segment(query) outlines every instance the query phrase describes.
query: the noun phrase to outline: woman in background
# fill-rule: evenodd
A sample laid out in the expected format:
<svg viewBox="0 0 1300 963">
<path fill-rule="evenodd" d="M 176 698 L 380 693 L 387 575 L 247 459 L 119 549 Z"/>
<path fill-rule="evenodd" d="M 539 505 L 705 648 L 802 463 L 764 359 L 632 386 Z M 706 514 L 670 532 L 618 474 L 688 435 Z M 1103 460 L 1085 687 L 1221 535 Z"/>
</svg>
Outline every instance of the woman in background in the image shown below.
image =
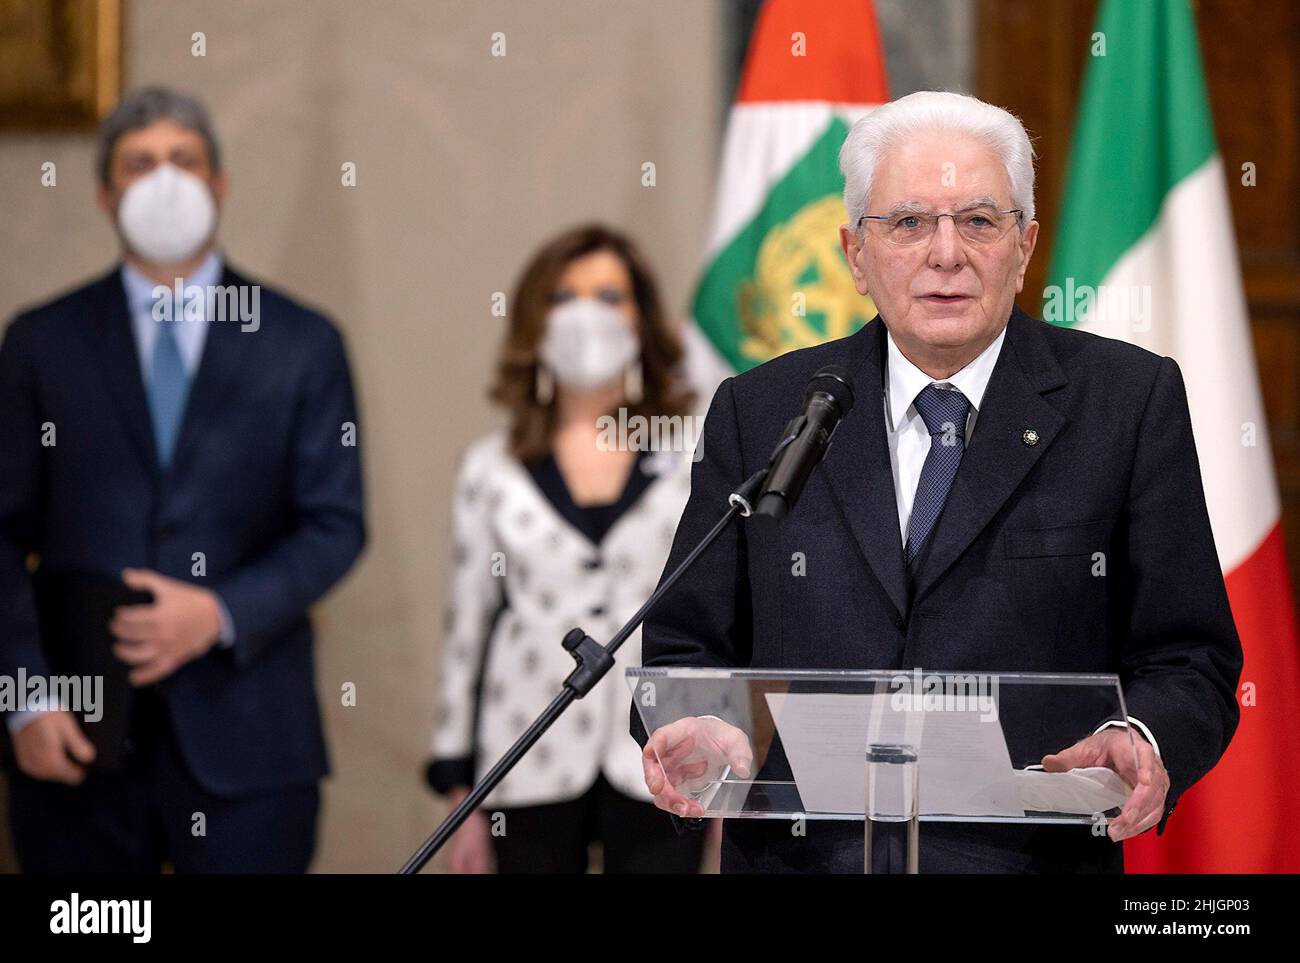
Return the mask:
<svg viewBox="0 0 1300 963">
<path fill-rule="evenodd" d="M 567 231 L 538 250 L 516 287 L 492 398 L 510 411 L 510 426 L 472 442 L 460 462 L 453 504 L 454 552 L 429 784 L 456 804 L 557 694 L 575 664 L 559 642 L 576 625 L 604 644 L 658 584 L 689 489 L 690 451 L 633 451 L 603 443 L 598 418 L 692 416 L 692 397 L 677 377 L 683 350 L 663 315 L 655 282 L 641 254 L 627 237 L 594 224 Z M 498 872 L 586 872 L 590 842 L 602 844 L 604 872 L 695 872 L 699 868 L 703 833 L 678 834 L 645 792 L 640 750 L 627 731 L 631 698 L 622 671 L 640 660 L 640 630 L 619 649 L 617 664 L 587 697 L 574 703 L 452 838 L 450 863 L 454 872 L 487 872 L 494 854 Z"/>
</svg>

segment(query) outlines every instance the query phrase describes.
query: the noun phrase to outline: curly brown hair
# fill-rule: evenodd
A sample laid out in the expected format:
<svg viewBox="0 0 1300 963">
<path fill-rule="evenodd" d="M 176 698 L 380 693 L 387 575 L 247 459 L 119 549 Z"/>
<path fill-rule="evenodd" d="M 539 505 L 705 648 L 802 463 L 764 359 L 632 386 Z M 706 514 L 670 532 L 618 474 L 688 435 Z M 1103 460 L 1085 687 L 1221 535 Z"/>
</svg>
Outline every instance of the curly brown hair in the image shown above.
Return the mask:
<svg viewBox="0 0 1300 963">
<path fill-rule="evenodd" d="M 510 327 L 498 359 L 497 378 L 488 395 L 511 411 L 510 445 L 513 455 L 525 463 L 548 454 L 555 423 L 555 403 L 541 404 L 537 399 L 538 353 L 552 297 L 561 275 L 572 262 L 596 251 L 608 251 L 619 257 L 629 272 L 639 316 L 643 394 L 641 402 L 627 405 L 628 416 L 679 415 L 689 413 L 695 397 L 680 374 L 683 351 L 680 340 L 665 318 L 657 285 L 643 254 L 630 238 L 601 224 L 584 224 L 565 231 L 544 244 L 526 266 L 513 293 Z"/>
</svg>

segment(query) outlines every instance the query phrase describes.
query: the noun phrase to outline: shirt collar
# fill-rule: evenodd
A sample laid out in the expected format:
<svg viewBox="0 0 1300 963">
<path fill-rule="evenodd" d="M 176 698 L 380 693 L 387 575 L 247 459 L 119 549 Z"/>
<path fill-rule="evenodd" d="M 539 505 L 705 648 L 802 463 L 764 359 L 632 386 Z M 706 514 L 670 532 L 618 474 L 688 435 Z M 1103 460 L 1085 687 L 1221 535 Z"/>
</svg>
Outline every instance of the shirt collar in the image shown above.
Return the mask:
<svg viewBox="0 0 1300 963">
<path fill-rule="evenodd" d="M 122 282 L 126 293 L 128 304 L 134 313 L 151 307 L 154 300 L 153 292 L 159 285 L 129 264 L 124 262 L 121 269 Z M 182 279 L 183 286 L 197 285 L 204 288 L 218 285 L 224 270 L 222 255 L 215 247 L 190 275 Z"/>
<path fill-rule="evenodd" d="M 954 387 L 962 392 L 975 410 L 979 410 L 983 396 L 1000 352 L 1007 331 L 1005 325 L 996 338 L 973 360 L 946 380 L 937 381 L 918 368 L 904 356 L 887 329 L 887 366 L 888 402 L 891 431 L 900 430 L 917 395 L 923 388 L 932 383 Z"/>
</svg>

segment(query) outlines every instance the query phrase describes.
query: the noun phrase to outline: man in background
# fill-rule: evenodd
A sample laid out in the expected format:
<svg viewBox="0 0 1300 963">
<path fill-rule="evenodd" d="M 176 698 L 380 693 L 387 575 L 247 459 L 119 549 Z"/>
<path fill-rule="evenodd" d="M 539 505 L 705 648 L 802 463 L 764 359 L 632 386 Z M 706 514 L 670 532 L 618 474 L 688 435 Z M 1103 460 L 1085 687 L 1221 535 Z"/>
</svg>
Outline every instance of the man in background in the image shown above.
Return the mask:
<svg viewBox="0 0 1300 963">
<path fill-rule="evenodd" d="M 365 539 L 357 416 L 344 344 L 331 321 L 231 269 L 217 245 L 215 228 L 228 188 L 210 118 L 197 100 L 167 89 L 151 87 L 131 95 L 102 123 L 98 146 L 98 204 L 121 238 L 122 263 L 97 280 L 13 319 L 0 351 L 0 674 L 47 680 L 53 673 L 93 673 L 104 680 L 104 705 L 91 714 L 48 703 L 8 712 L 10 817 L 18 860 L 27 872 L 156 872 L 168 861 L 180 872 L 304 872 L 314 850 L 320 780 L 329 770 L 315 687 L 309 607 L 349 570 Z"/>
</svg>

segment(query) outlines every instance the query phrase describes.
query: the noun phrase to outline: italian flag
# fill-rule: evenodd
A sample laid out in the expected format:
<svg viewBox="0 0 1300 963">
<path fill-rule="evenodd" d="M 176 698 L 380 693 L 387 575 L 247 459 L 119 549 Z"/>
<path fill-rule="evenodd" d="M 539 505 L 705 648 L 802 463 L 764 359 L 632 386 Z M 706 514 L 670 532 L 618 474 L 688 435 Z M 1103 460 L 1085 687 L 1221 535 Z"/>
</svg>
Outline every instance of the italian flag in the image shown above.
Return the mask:
<svg viewBox="0 0 1300 963">
<path fill-rule="evenodd" d="M 760 10 L 723 144 L 719 182 L 703 274 L 684 333 L 688 374 L 705 405 L 722 379 L 793 349 L 848 335 L 875 316 L 874 305 L 857 294 L 838 242 L 838 227 L 848 219 L 842 203 L 843 179 L 838 172 L 838 152 L 853 121 L 888 99 L 886 73 L 871 0 L 768 0 Z"/>
<path fill-rule="evenodd" d="M 1225 175 L 1249 189 L 1250 169 L 1226 170 L 1215 142 L 1194 21 L 1187 0 L 1105 1 L 1092 42 L 1044 311 L 1045 319 L 1132 342 L 1176 360 L 1183 369 L 1211 522 L 1233 612 L 1244 649 L 1240 725 L 1225 756 L 1211 773 L 1185 794 L 1160 838 L 1151 831 L 1125 844 L 1129 872 L 1300 872 L 1300 835 L 1287 817 L 1293 795 L 1300 791 L 1300 717 L 1294 708 L 1300 687 L 1300 648 L 1280 524 L 1280 505 L 1231 221 Z"/>
</svg>

